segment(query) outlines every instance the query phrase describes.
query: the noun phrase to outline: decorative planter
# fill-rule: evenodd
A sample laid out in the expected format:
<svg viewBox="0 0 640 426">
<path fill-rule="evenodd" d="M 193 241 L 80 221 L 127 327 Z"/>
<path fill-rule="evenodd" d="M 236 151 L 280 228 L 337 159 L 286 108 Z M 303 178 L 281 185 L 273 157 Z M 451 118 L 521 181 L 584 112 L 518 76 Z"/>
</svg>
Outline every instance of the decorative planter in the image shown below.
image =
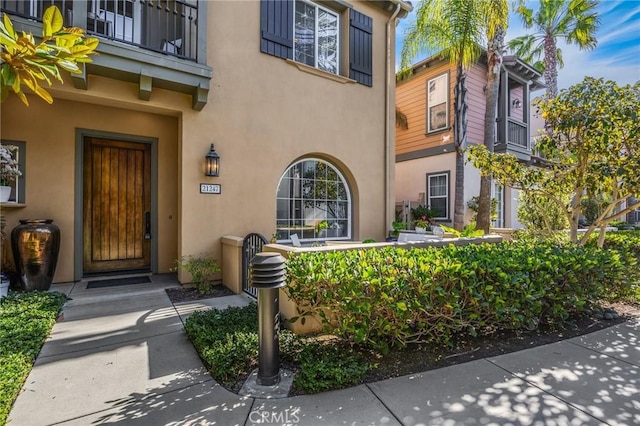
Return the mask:
<svg viewBox="0 0 640 426">
<path fill-rule="evenodd" d="M 426 228 L 416 226 L 415 228 L 415 232 L 419 234 L 425 234 L 426 232 Z"/>
<path fill-rule="evenodd" d="M 0 186 L 0 202 L 7 202 L 9 199 L 11 194 L 12 188 L 11 186 Z"/>
<path fill-rule="evenodd" d="M 60 242 L 60 231 L 58 226 L 52 223 L 51 219 L 30 219 L 28 220 L 20 220 L 20 224 L 13 229 L 11 235 L 12 248 L 18 276 L 21 287 L 27 291 L 37 290 L 44 291 L 48 290 L 53 280 L 58 257 Z"/>
</svg>

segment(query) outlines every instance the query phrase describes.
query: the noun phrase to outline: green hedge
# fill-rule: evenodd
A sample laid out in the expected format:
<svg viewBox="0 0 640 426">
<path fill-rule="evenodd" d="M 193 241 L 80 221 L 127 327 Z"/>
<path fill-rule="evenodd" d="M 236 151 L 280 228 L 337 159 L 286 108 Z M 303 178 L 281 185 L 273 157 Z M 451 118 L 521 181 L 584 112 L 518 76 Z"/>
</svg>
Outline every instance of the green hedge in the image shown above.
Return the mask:
<svg viewBox="0 0 640 426">
<path fill-rule="evenodd" d="M 364 343 L 384 352 L 391 346 L 424 341 L 449 344 L 456 333 L 467 332 L 473 335 L 481 331 L 500 329 L 535 329 L 541 323 L 559 323 L 584 310 L 603 297 L 612 294 L 619 296 L 629 293 L 629 284 L 625 277 L 627 270 L 638 262 L 629 253 L 586 247 L 548 243 L 514 242 L 512 243 L 454 246 L 408 250 L 394 247 L 365 250 L 302 253 L 291 256 L 287 263 L 289 296 L 301 306 L 300 315 L 319 314 L 328 329 L 353 343 Z"/>
<path fill-rule="evenodd" d="M 0 425 L 5 423 L 14 401 L 19 393 L 45 340 L 48 336 L 66 299 L 65 295 L 54 292 L 48 293 L 31 292 L 27 293 L 10 293 L 9 297 L 3 298 L 0 302 Z"/>
</svg>

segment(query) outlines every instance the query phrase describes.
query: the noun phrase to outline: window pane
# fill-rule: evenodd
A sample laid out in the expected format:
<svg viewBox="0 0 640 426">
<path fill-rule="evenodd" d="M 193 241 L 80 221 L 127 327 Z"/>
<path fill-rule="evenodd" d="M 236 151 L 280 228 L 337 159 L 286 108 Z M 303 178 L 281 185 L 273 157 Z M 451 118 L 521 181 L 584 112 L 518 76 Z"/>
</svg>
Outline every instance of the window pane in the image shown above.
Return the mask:
<svg viewBox="0 0 640 426">
<path fill-rule="evenodd" d="M 315 66 L 315 7 L 297 0 L 295 8 L 295 37 L 294 41 L 295 53 L 295 60 L 310 66 Z"/>
<path fill-rule="evenodd" d="M 447 128 L 446 103 L 444 103 L 439 105 L 433 106 L 429 108 L 430 130 L 435 130 Z"/>
<path fill-rule="evenodd" d="M 331 14 L 324 10 L 318 9 L 318 68 L 329 72 L 338 73 L 338 59 L 337 55 L 338 47 L 338 21 L 337 16 Z"/>
<path fill-rule="evenodd" d="M 428 99 L 429 105 L 434 105 L 446 102 L 447 100 L 447 92 L 446 87 L 447 79 L 445 74 L 441 76 L 428 81 Z"/>
<path fill-rule="evenodd" d="M 444 218 L 448 216 L 447 213 L 447 198 L 431 198 L 430 203 L 430 208 L 439 212 L 439 213 L 437 217 L 440 218 Z"/>
<path fill-rule="evenodd" d="M 447 175 L 442 175 L 440 176 L 432 176 L 428 179 L 430 179 L 430 189 L 429 194 L 431 197 L 438 196 L 447 196 Z"/>
<path fill-rule="evenodd" d="M 347 185 L 340 173 L 331 165 L 319 160 L 305 160 L 290 167 L 281 179 L 277 192 L 277 227 L 282 239 L 289 239 L 291 234 L 296 233 L 302 240 L 313 240 L 331 238 L 350 238 L 351 209 Z M 326 231 L 317 227 L 325 220 L 330 227 Z M 304 178 L 291 178 L 290 176 L 299 175 L 298 171 L 303 171 Z M 325 180 L 328 176 L 333 180 Z"/>
</svg>

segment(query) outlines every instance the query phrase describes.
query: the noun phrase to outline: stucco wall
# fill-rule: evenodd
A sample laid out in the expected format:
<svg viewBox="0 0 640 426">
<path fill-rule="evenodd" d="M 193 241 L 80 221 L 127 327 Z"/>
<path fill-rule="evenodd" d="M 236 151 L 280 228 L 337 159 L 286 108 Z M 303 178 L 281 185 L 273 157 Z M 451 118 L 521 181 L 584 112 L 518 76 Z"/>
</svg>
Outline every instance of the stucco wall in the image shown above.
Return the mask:
<svg viewBox="0 0 640 426">
<path fill-rule="evenodd" d="M 380 240 L 386 236 L 385 205 L 394 200 L 393 159 L 394 141 L 393 112 L 389 110 L 391 146 L 390 163 L 385 163 L 385 25 L 390 16 L 368 2 L 349 2 L 358 10 L 373 18 L 373 87 L 347 82 L 340 82 L 303 72 L 286 61 L 260 52 L 260 2 L 208 2 L 207 62 L 214 70 L 207 104 L 202 111 L 191 110 L 191 97 L 153 87 L 150 102 L 138 99 L 138 85 L 89 74 L 87 91 L 75 89 L 67 76 L 64 85 L 55 84 L 52 92 L 56 101 L 50 106 L 30 95 L 32 106 L 27 109 L 14 98 L 2 105 L 2 138 L 28 141 L 27 208 L 6 211 L 10 227 L 23 217 L 51 217 L 62 227 L 63 241 L 55 282 L 73 280 L 73 252 L 82 248 L 73 246 L 73 225 L 74 219 L 75 128 L 83 128 L 158 138 L 160 151 L 159 176 L 159 272 L 167 272 L 176 257 L 211 252 L 221 260 L 221 236 L 227 234 L 242 235 L 258 231 L 268 237 L 275 231 L 276 191 L 281 176 L 290 164 L 302 157 L 311 156 L 330 160 L 342 171 L 350 186 L 353 206 L 353 238 L 371 237 Z M 221 158 L 220 178 L 206 178 L 203 173 L 203 160 L 213 142 Z M 199 194 L 199 183 L 217 183 L 223 188 L 220 195 Z M 392 173 L 389 199 L 385 199 L 385 174 Z M 346 31 L 341 46 L 349 44 Z M 391 58 L 395 57 L 393 36 Z M 391 103 L 395 97 L 391 87 Z"/>
<path fill-rule="evenodd" d="M 15 96 L 2 104 L 2 139 L 26 141 L 26 208 L 2 208 L 2 213 L 7 219 L 7 231 L 11 230 L 21 218 L 51 218 L 61 229 L 61 247 L 54 283 L 72 281 L 74 277 L 73 264 L 74 250 L 83 250 L 74 246 L 74 221 L 82 221 L 82 217 L 75 217 L 75 180 L 76 128 L 158 138 L 158 181 L 158 260 L 159 270 L 167 272 L 176 256 L 177 224 L 177 139 L 178 124 L 176 118 L 60 99 L 56 99 L 52 106 L 34 97 L 30 97 L 30 107 L 25 107 Z"/>
</svg>

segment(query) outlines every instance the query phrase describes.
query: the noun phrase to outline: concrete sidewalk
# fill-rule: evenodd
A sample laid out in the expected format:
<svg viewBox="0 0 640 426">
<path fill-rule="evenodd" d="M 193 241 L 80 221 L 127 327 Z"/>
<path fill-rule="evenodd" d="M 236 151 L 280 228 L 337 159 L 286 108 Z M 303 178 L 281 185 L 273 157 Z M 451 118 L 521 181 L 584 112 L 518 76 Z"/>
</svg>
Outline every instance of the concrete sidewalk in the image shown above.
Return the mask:
<svg viewBox="0 0 640 426">
<path fill-rule="evenodd" d="M 183 332 L 183 320 L 196 309 L 247 304 L 246 296 L 234 296 L 173 305 L 163 289 L 178 285 L 171 276 L 153 276 L 154 284 L 140 284 L 117 288 L 86 290 L 86 282 L 52 288 L 67 293 L 72 298 L 63 309 L 64 319 L 56 324 L 9 416 L 11 425 L 86 425 L 114 423 L 148 425 L 374 425 L 537 424 L 560 425 L 604 424 L 621 425 L 640 424 L 640 321 L 629 322 L 587 335 L 528 350 L 332 392 L 274 400 L 256 399 L 231 393 L 212 380 Z"/>
</svg>

